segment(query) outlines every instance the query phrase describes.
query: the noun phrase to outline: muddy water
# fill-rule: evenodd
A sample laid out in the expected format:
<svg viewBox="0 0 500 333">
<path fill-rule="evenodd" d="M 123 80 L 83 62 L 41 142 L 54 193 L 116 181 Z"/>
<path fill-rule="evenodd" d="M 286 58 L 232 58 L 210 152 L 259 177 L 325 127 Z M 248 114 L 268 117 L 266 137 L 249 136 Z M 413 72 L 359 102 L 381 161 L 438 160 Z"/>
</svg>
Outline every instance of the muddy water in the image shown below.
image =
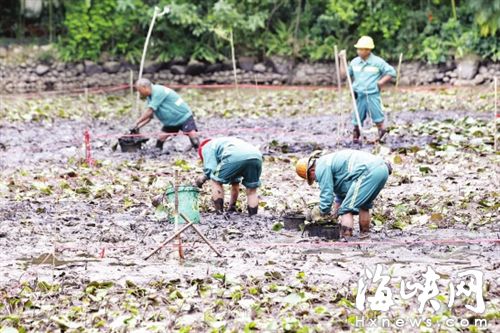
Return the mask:
<svg viewBox="0 0 500 333">
<path fill-rule="evenodd" d="M 251 219 L 241 214 L 218 216 L 204 213 L 200 228 L 224 255 L 219 259 L 192 231 L 188 231 L 184 239 L 185 260 L 179 263 L 176 246 L 168 246 L 148 261 L 143 259 L 172 232 L 173 226 L 165 222 L 158 222 L 142 212 L 152 209 L 147 201 L 126 212 L 117 209 L 113 199 L 52 202 L 39 198 L 25 201 L 3 200 L 0 204 L 0 284 L 8 284 L 31 278 L 70 281 L 77 283 L 94 280 L 107 280 L 147 282 L 158 278 L 169 279 L 179 277 L 201 278 L 217 272 L 235 275 L 248 274 L 261 275 L 268 271 L 276 271 L 293 278 L 298 271 L 306 271 L 317 280 L 352 287 L 364 267 L 373 267 L 378 263 L 397 268 L 397 275 L 408 277 L 423 271 L 428 264 L 445 276 L 463 268 L 477 267 L 485 272 L 485 278 L 493 281 L 499 276 L 496 272 L 500 256 L 497 245 L 489 243 L 475 245 L 387 244 L 389 240 L 409 242 L 424 239 L 497 238 L 497 226 L 488 225 L 473 231 L 459 226 L 431 231 L 425 227 L 417 227 L 406 233 L 385 227 L 371 235 L 370 244 L 348 246 L 340 243 L 324 244 L 318 239 L 305 238 L 300 232 L 287 231 L 273 232 L 270 228 L 280 220 L 276 212 L 263 210 L 258 217 Z M 279 157 L 300 156 L 319 148 L 329 150 L 349 146 L 348 133 L 338 142 L 336 135 L 336 118 L 323 115 L 319 116 L 261 119 L 198 119 L 198 125 L 202 131 L 208 128 L 223 131 L 225 135 L 235 134 L 258 145 L 266 155 Z M 34 170 L 56 165 L 64 167 L 69 160 L 81 157 L 84 124 L 72 121 L 58 121 L 45 124 L 3 124 L 0 133 L 0 141 L 5 148 L 0 149 L 0 167 L 7 176 L 21 169 Z M 110 150 L 114 140 L 94 140 L 93 145 L 93 158 L 100 160 L 124 161 L 145 158 L 154 160 L 162 169 L 171 161 L 182 158 L 194 163 L 197 155 L 193 152 L 182 154 L 189 141 L 183 137 L 178 137 L 165 145 L 162 155 L 154 149 L 154 140 L 150 140 L 142 152 L 127 154 Z M 402 112 L 392 116 L 392 123 L 423 122 L 432 119 L 458 118 L 467 114 Z M 130 126 L 130 119 L 120 122 L 99 122 L 92 125 L 92 134 L 120 133 Z M 421 146 L 429 142 L 430 137 L 389 137 L 387 145 L 395 148 Z M 267 174 L 277 183 L 286 187 L 296 180 L 291 172 Z M 385 190 L 385 197 L 401 195 L 401 191 L 411 192 L 411 188 L 394 187 Z M 271 131 L 253 131 L 252 128 L 271 128 Z M 156 132 L 156 128 L 150 126 L 146 131 Z M 484 183 L 484 178 L 478 180 L 474 185 Z M 310 195 L 317 195 L 317 191 L 308 190 Z M 482 119 L 488 115 L 474 114 Z M 373 146 L 365 145 L 363 149 L 369 150 Z"/>
</svg>

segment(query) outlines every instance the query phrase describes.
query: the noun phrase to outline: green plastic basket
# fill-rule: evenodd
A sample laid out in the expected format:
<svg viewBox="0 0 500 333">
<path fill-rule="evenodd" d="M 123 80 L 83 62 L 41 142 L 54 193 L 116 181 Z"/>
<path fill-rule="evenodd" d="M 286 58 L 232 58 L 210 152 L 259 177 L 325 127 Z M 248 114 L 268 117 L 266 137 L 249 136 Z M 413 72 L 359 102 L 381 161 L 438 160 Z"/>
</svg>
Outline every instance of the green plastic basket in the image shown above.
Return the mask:
<svg viewBox="0 0 500 333">
<path fill-rule="evenodd" d="M 199 201 L 199 189 L 195 187 L 191 186 L 178 186 L 178 192 L 179 212 L 184 214 L 190 221 L 196 224 L 200 223 Z M 166 189 L 166 198 L 169 204 L 173 207 L 175 203 L 175 190 L 172 186 Z M 169 218 L 169 223 L 175 223 L 175 217 L 172 213 Z M 184 224 L 185 222 L 183 218 L 179 216 L 179 224 Z"/>
</svg>

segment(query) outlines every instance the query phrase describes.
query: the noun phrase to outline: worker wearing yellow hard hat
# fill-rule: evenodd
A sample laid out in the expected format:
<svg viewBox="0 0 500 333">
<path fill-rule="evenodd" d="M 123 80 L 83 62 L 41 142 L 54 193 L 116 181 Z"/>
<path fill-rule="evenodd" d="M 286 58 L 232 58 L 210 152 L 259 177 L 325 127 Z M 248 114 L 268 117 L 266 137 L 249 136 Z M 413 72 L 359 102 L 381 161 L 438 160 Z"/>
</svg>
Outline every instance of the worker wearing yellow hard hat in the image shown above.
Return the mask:
<svg viewBox="0 0 500 333">
<path fill-rule="evenodd" d="M 360 128 L 367 117 L 369 115 L 378 128 L 379 136 L 379 140 L 382 141 L 387 133 L 384 127 L 384 116 L 380 94 L 382 86 L 397 76 L 394 68 L 381 58 L 373 54 L 372 51 L 375 47 L 373 39 L 368 36 L 362 36 L 354 46 L 357 50 L 358 56 L 351 61 L 348 68 L 349 74 L 353 81 L 353 88 L 360 120 L 361 124 L 358 124 L 357 116 L 353 113 L 352 122 L 354 127 L 353 132 L 353 143 L 359 143 L 360 137 Z M 345 50 L 338 55 L 345 58 Z"/>
<path fill-rule="evenodd" d="M 381 158 L 366 152 L 355 150 L 342 150 L 337 152 L 321 156 L 317 151 L 309 157 L 300 159 L 296 165 L 296 172 L 302 178 L 306 179 L 310 186 L 314 181 L 318 182 L 320 189 L 320 203 L 319 208 L 321 215 L 326 216 L 330 215 L 334 201 L 335 203 L 334 216 L 341 216 L 341 237 L 350 237 L 353 233 L 353 215 L 359 215 L 359 224 L 361 233 L 369 232 L 371 220 L 369 209 L 372 209 L 373 202 L 384 186 L 393 168 Z"/>
</svg>

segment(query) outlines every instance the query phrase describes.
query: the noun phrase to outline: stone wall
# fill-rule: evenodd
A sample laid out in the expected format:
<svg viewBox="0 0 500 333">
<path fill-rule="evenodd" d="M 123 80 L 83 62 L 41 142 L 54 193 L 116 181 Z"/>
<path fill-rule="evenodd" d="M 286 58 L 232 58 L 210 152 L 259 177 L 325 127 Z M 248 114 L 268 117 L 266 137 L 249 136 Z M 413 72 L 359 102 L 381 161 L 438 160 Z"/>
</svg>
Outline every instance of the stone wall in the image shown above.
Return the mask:
<svg viewBox="0 0 500 333">
<path fill-rule="evenodd" d="M 123 62 L 109 61 L 98 63 L 87 61 L 74 64 L 31 60 L 15 65 L 9 65 L 1 59 L 6 56 L 0 52 L 0 94 L 19 92 L 32 92 L 54 90 L 72 90 L 87 87 L 106 87 L 130 82 L 130 69 L 137 77 L 138 67 Z M 237 79 L 240 84 L 279 85 L 287 84 L 298 85 L 336 85 L 335 63 L 297 63 L 282 57 L 270 57 L 261 62 L 251 57 L 242 57 L 238 59 Z M 476 85 L 489 83 L 495 75 L 500 77 L 500 63 L 481 63 L 476 59 L 466 59 L 457 63 L 451 62 L 440 65 L 429 65 L 416 62 L 402 64 L 400 84 L 405 86 L 412 85 L 445 84 L 458 85 Z M 176 61 L 168 63 L 159 63 L 147 62 L 144 71 L 144 76 L 155 82 L 166 84 L 233 84 L 234 78 L 231 63 L 206 64 L 196 61 L 187 62 Z"/>
</svg>

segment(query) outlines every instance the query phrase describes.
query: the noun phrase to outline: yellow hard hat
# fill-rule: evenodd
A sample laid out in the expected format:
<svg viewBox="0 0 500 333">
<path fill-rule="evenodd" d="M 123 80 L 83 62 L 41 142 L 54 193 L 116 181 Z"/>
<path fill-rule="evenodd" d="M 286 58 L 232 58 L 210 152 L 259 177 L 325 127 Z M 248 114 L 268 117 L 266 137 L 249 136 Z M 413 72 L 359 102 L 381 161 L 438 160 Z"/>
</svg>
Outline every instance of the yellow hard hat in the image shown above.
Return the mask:
<svg viewBox="0 0 500 333">
<path fill-rule="evenodd" d="M 296 173 L 302 178 L 306 179 L 309 185 L 312 185 L 313 181 L 315 180 L 310 177 L 310 173 L 311 169 L 315 166 L 315 162 L 318 157 L 319 157 L 321 153 L 320 151 L 316 151 L 312 153 L 310 157 L 303 158 L 299 160 L 296 164 Z"/>
<path fill-rule="evenodd" d="M 355 48 L 362 49 L 372 49 L 375 47 L 374 42 L 372 38 L 368 36 L 362 36 L 354 46 Z"/>
</svg>

